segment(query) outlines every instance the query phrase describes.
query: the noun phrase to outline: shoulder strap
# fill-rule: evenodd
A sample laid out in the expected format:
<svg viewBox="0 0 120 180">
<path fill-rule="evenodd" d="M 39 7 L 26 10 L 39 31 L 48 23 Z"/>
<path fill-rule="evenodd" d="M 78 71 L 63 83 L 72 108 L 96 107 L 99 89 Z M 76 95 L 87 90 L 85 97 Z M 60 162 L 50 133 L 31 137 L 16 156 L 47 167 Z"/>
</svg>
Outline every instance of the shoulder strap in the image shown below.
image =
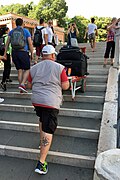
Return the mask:
<svg viewBox="0 0 120 180">
<path fill-rule="evenodd" d="M 43 27 L 41 28 L 39 29 L 41 30 L 45 28 Z"/>
<path fill-rule="evenodd" d="M 43 27 L 42 26 L 39 30 L 36 26 L 36 30 L 41 31 L 43 29 L 45 28 Z"/>
</svg>

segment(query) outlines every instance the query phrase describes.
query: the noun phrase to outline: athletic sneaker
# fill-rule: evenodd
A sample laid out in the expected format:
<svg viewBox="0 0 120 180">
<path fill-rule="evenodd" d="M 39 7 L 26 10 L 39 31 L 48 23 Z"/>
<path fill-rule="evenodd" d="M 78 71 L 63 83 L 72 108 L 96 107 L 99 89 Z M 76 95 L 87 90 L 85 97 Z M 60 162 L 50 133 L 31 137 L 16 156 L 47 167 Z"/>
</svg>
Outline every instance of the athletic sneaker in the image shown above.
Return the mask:
<svg viewBox="0 0 120 180">
<path fill-rule="evenodd" d="M 3 98 L 0 98 L 0 103 L 1 103 L 5 100 Z"/>
<path fill-rule="evenodd" d="M 103 64 L 103 68 L 106 68 L 106 64 Z"/>
<path fill-rule="evenodd" d="M 1 89 L 2 87 L 3 91 L 6 91 L 7 90 L 6 85 L 6 83 L 2 82 L 1 83 Z"/>
<path fill-rule="evenodd" d="M 24 93 L 21 89 L 20 92 L 20 94 L 23 94 Z"/>
<path fill-rule="evenodd" d="M 6 83 L 11 83 L 13 81 L 10 79 L 6 79 Z"/>
<path fill-rule="evenodd" d="M 45 175 L 46 173 L 47 175 L 48 170 L 48 166 L 46 160 L 43 165 L 39 160 L 35 169 L 35 172 L 41 174 Z"/>
<path fill-rule="evenodd" d="M 27 91 L 25 85 L 19 85 L 19 87 L 18 88 L 22 91 L 26 93 L 27 93 Z"/>
</svg>

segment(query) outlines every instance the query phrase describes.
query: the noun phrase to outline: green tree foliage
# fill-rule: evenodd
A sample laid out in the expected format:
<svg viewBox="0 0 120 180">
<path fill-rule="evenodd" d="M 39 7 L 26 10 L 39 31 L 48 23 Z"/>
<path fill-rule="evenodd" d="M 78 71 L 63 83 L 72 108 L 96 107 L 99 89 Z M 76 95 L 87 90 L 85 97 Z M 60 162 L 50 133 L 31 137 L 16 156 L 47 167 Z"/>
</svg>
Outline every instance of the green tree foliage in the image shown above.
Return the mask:
<svg viewBox="0 0 120 180">
<path fill-rule="evenodd" d="M 65 19 L 67 23 L 66 24 L 65 28 L 66 32 L 67 32 L 67 31 L 69 24 L 74 23 L 76 23 L 76 25 L 79 31 L 79 34 L 77 38 L 78 40 L 78 42 L 86 42 L 86 40 L 84 40 L 84 36 L 86 27 L 89 21 L 89 20 L 85 18 L 82 16 L 76 16 L 72 18 L 71 19 L 67 17 L 65 18 L 67 19 Z M 67 42 L 67 34 L 65 34 L 65 39 Z"/>
<path fill-rule="evenodd" d="M 75 22 L 78 28 L 79 32 L 78 38 L 78 42 L 87 42 L 88 40 L 88 38 L 84 39 L 84 36 L 86 28 L 89 25 L 87 24 L 92 22 L 91 21 L 87 19 L 82 16 L 76 16 L 72 18 L 71 19 L 67 17 L 65 19 L 67 23 L 66 24 L 64 27 L 65 27 L 65 30 L 67 33 L 68 25 L 71 23 Z M 100 17 L 94 16 L 95 20 L 95 24 L 97 25 L 98 31 L 98 36 L 96 38 L 97 41 L 106 41 L 107 32 L 106 29 L 107 25 L 110 23 L 111 19 L 112 18 L 106 17 Z M 66 33 L 65 39 L 67 42 L 67 35 Z"/>
<path fill-rule="evenodd" d="M 34 18 L 39 19 L 41 17 L 45 19 L 47 22 L 50 19 L 57 19 L 58 21 L 59 26 L 62 26 L 65 22 L 64 23 L 64 18 L 66 15 L 68 9 L 68 5 L 67 7 L 65 0 L 41 0 L 35 8 Z M 33 12 L 33 10 L 29 12 L 29 16 L 30 18 Z"/>
<path fill-rule="evenodd" d="M 30 2 L 30 4 L 23 5 L 18 3 L 16 4 L 7 5 L 3 6 L 0 7 L 0 12 L 1 16 L 2 14 L 6 14 L 8 12 L 14 13 L 26 16 L 28 16 L 29 11 L 32 10 L 33 6 L 33 2 Z"/>
<path fill-rule="evenodd" d="M 67 17 L 66 15 L 68 8 L 68 7 L 66 4 L 65 0 L 40 0 L 38 4 L 39 5 L 34 5 L 33 2 L 28 3 L 30 4 L 23 5 L 18 3 L 16 4 L 7 5 L 5 6 L 1 5 L 0 10 L 0 15 L 7 14 L 5 13 L 11 12 L 22 15 L 27 16 L 34 19 L 39 19 L 40 17 L 44 18 L 46 22 L 50 19 L 57 19 L 58 21 L 58 25 L 65 28 L 65 32 L 66 32 L 67 32 L 68 26 L 71 23 L 75 22 L 78 28 L 79 32 L 78 38 L 78 42 L 87 42 L 88 39 L 84 39 L 84 36 L 87 25 L 90 23 L 90 18 L 89 20 L 82 16 L 76 16 L 72 18 Z M 98 29 L 98 35 L 96 39 L 98 41 L 105 41 L 106 39 L 106 28 L 109 23 L 111 20 L 111 18 L 107 17 L 100 17 L 94 16 L 95 20 L 95 24 L 97 25 Z M 67 34 L 65 33 L 65 38 L 67 42 Z"/>
<path fill-rule="evenodd" d="M 109 23 L 110 23 L 111 19 L 112 18 L 105 17 L 107 18 L 103 17 L 96 17 L 95 15 L 94 19 L 95 17 L 95 24 L 97 25 L 98 31 L 98 35 L 96 39 L 98 40 L 96 41 L 105 41 L 106 39 L 107 33 L 106 28 Z"/>
</svg>

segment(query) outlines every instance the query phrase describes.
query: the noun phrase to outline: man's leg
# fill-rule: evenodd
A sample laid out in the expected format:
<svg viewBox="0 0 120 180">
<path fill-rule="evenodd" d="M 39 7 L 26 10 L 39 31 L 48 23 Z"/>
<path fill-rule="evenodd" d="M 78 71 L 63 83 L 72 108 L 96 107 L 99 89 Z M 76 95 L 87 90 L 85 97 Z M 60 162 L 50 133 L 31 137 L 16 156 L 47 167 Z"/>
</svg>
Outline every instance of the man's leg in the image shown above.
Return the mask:
<svg viewBox="0 0 120 180">
<path fill-rule="evenodd" d="M 4 62 L 4 67 L 2 80 L 1 85 L 2 90 L 5 91 L 7 90 L 6 85 L 7 72 L 8 62 L 7 60 L 2 62 Z"/>
<path fill-rule="evenodd" d="M 94 38 L 93 40 L 93 50 L 92 50 L 94 53 L 95 49 L 96 43 Z"/>
<path fill-rule="evenodd" d="M 46 174 L 48 171 L 48 166 L 46 160 L 47 155 L 51 145 L 52 141 L 53 135 L 57 127 L 57 118 L 59 111 L 60 110 L 53 109 L 43 108 L 41 111 L 41 109 L 37 107 L 35 108 L 37 116 L 39 116 L 41 121 L 39 124 L 40 132 L 40 146 L 41 144 L 40 151 L 40 158 L 37 164 L 35 171 L 36 172 L 40 174 Z"/>
<path fill-rule="evenodd" d="M 35 61 L 34 63 L 37 64 L 39 56 L 38 57 L 36 54 Z"/>
<path fill-rule="evenodd" d="M 106 47 L 105 53 L 104 56 L 104 62 L 103 67 L 106 67 L 108 58 L 109 58 L 109 55 L 111 47 L 111 43 L 109 42 L 107 42 Z"/>
<path fill-rule="evenodd" d="M 19 86 L 20 92 L 21 93 L 25 92 L 25 93 L 29 92 L 26 90 L 25 84 L 27 80 L 29 74 L 29 70 L 24 70 L 24 73 L 22 70 L 22 74 L 21 78 L 22 78 L 21 82 Z"/>
<path fill-rule="evenodd" d="M 93 43 L 92 34 L 89 34 L 89 42 L 92 49 L 93 47 Z"/>
<path fill-rule="evenodd" d="M 52 136 L 54 135 L 47 133 L 46 134 L 43 130 L 42 132 L 42 124 L 43 123 L 39 122 L 40 137 L 40 162 L 43 163 L 45 162 L 47 155 L 51 145 L 52 141 Z"/>
<path fill-rule="evenodd" d="M 39 56 L 40 58 L 40 47 L 36 47 L 36 52 L 35 63 L 34 61 L 35 65 L 38 61 Z"/>
<path fill-rule="evenodd" d="M 26 82 L 29 74 L 30 66 L 30 58 L 28 52 L 24 51 L 23 51 L 19 53 L 19 57 L 21 69 L 23 70 L 22 74 L 22 78 L 19 88 L 21 90 L 21 94 L 23 92 L 27 93 L 27 91 L 25 85 Z"/>
<path fill-rule="evenodd" d="M 22 81 L 21 84 L 25 84 L 28 78 L 29 72 L 31 70 L 24 70 L 23 75 Z"/>
<path fill-rule="evenodd" d="M 48 133 L 46 133 L 42 131 L 41 133 L 42 137 L 41 142 L 40 157 L 40 162 L 44 164 L 45 161 L 49 150 L 52 142 L 52 139 L 53 135 Z"/>
<path fill-rule="evenodd" d="M 113 42 L 115 41 L 111 42 L 111 48 L 112 46 L 111 51 L 111 64 L 110 62 L 111 66 L 113 66 L 114 60 L 115 48 L 115 42 Z"/>
<path fill-rule="evenodd" d="M 7 81 L 5 82 L 12 82 L 11 78 L 10 80 L 11 67 L 11 59 L 10 54 L 7 54 L 8 66 L 7 77 Z"/>
<path fill-rule="evenodd" d="M 39 125 L 40 137 L 40 143 L 39 148 L 41 148 L 41 144 L 42 140 L 43 137 L 41 136 L 43 135 L 42 130 L 42 123 L 40 122 L 40 118 L 39 121 Z"/>
<path fill-rule="evenodd" d="M 21 84 L 23 77 L 23 71 L 24 70 L 20 69 L 18 71 L 18 78 L 19 84 Z"/>
</svg>

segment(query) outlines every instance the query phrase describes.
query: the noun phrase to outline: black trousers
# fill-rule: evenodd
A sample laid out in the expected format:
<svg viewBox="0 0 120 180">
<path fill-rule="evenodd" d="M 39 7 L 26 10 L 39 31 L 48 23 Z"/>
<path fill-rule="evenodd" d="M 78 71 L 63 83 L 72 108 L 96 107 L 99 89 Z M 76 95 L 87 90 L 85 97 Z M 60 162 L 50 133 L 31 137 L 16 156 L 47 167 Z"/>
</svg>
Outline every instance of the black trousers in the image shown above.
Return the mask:
<svg viewBox="0 0 120 180">
<path fill-rule="evenodd" d="M 105 53 L 104 58 L 109 58 L 109 55 L 111 51 L 111 53 L 110 58 L 114 58 L 115 50 L 115 42 L 113 41 L 109 41 L 108 43 L 107 41 L 106 49 Z"/>
<path fill-rule="evenodd" d="M 3 75 L 2 80 L 2 82 L 6 82 L 6 79 L 9 79 L 10 74 L 11 70 L 11 63 L 10 54 L 7 54 L 7 60 L 5 60 L 3 61 L 4 65 Z"/>
</svg>

